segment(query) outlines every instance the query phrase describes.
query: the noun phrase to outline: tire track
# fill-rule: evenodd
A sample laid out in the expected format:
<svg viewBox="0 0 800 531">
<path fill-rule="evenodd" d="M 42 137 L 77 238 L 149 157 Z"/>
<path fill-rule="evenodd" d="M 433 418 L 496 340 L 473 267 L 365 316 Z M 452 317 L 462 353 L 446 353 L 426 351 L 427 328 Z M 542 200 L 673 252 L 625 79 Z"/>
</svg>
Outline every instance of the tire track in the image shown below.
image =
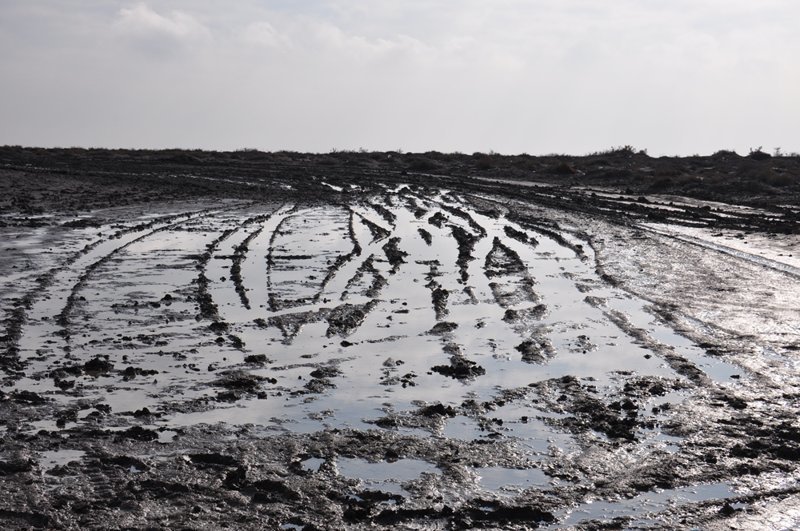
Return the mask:
<svg viewBox="0 0 800 531">
<path fill-rule="evenodd" d="M 64 337 L 68 334 L 64 328 L 68 323 L 68 315 L 76 300 L 75 287 L 79 288 L 87 279 L 90 272 L 100 265 L 103 256 L 107 256 L 141 238 L 135 235 L 143 231 L 154 233 L 161 229 L 178 224 L 193 218 L 207 215 L 216 210 L 212 209 L 204 209 L 159 217 L 151 221 L 120 229 L 108 238 L 101 238 L 87 245 L 61 265 L 52 269 L 37 279 L 37 287 L 26 295 L 21 303 L 15 309 L 13 319 L 7 323 L 7 336 L 12 340 L 6 354 L 17 359 L 17 367 L 21 369 L 22 365 L 18 357 L 21 351 L 35 352 L 39 344 L 47 350 L 51 350 L 45 339 L 57 335 Z M 48 322 L 53 299 L 64 299 L 64 305 L 52 324 Z M 27 348 L 24 344 L 26 334 L 32 337 L 32 345 Z M 174 221 L 185 217 L 183 221 L 174 224 Z M 101 260 L 96 260 L 93 255 L 99 255 Z M 25 327 L 34 329 L 25 332 Z M 54 286 L 59 286 L 54 290 L 50 290 Z"/>
<path fill-rule="evenodd" d="M 64 306 L 54 321 L 61 329 L 55 333 L 62 337 L 65 343 L 64 348 L 66 352 L 71 352 L 70 337 L 70 314 L 74 308 L 80 292 L 97 269 L 131 246 L 146 240 L 158 234 L 169 230 L 173 230 L 188 222 L 198 220 L 222 211 L 216 210 L 209 210 L 198 213 L 185 215 L 185 219 L 162 226 L 158 226 L 147 232 L 127 242 L 112 250 L 95 261 L 84 267 L 76 282 L 71 287 Z"/>
</svg>

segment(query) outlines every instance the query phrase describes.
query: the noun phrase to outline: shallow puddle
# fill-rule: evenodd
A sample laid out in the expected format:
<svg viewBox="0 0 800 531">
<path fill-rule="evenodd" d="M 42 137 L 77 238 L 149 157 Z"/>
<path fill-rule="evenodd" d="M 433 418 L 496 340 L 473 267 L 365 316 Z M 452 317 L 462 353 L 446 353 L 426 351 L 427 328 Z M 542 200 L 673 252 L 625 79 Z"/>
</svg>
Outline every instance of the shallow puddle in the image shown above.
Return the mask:
<svg viewBox="0 0 800 531">
<path fill-rule="evenodd" d="M 15 383 L 16 389 L 38 392 L 66 410 L 81 400 L 126 416 L 117 422 L 160 428 L 157 441 L 166 444 L 176 438 L 178 428 L 203 424 L 252 425 L 268 433 L 312 434 L 326 429 L 391 430 L 400 434 L 481 443 L 505 441 L 528 463 L 545 464 L 587 451 L 577 437 L 586 431 L 606 442 L 608 434 L 585 407 L 570 409 L 570 399 L 591 401 L 614 421 L 627 416 L 650 426 L 629 434 L 644 454 L 681 452 L 682 440 L 658 429 L 670 416 L 669 406 L 652 413 L 653 405 L 678 405 L 687 396 L 670 391 L 692 383 L 675 369 L 676 356 L 703 372 L 711 383 L 732 386 L 743 371 L 706 352 L 650 312 L 649 304 L 613 287 L 598 274 L 592 250 L 573 235 L 480 212 L 450 192 L 426 196 L 401 185 L 380 195 L 337 206 L 266 204 L 237 209 L 184 212 L 97 243 L 53 274 L 53 282 L 32 303 L 19 345 L 26 375 Z M 588 503 L 563 516 L 565 526 L 589 519 L 639 515 L 679 503 L 732 496 L 723 484 L 642 495 L 629 501 Z M 341 476 L 362 480 L 364 487 L 407 496 L 401 485 L 441 471 L 425 460 L 403 459 L 392 463 L 340 457 L 336 461 Z M 511 497 L 531 488 L 550 489 L 550 479 L 541 470 L 497 466 L 474 469 L 480 490 Z M 62 419 L 31 419 L 26 430 L 57 430 L 92 421 L 85 406 L 82 413 Z M 648 390 L 639 401 L 622 404 L 622 395 L 637 384 Z M 323 461 L 309 458 L 301 465 L 313 473 Z M 44 458 L 57 464 L 73 455 L 55 453 Z M 346 198 L 349 190 L 329 185 Z"/>
<path fill-rule="evenodd" d="M 547 487 L 550 482 L 549 478 L 540 470 L 536 469 L 512 469 L 501 467 L 485 467 L 473 469 L 475 473 L 478 477 L 478 484 L 482 489 L 499 495 L 512 496 L 517 495 L 522 491 L 529 488 L 538 487 Z"/>
<path fill-rule="evenodd" d="M 566 517 L 559 523 L 558 527 L 577 525 L 588 520 L 608 521 L 617 518 L 632 518 L 626 525 L 631 528 L 648 527 L 652 524 L 652 519 L 644 518 L 650 513 L 657 513 L 673 507 L 685 504 L 697 503 L 709 500 L 722 500 L 738 496 L 727 484 L 707 484 L 642 494 L 633 498 L 616 502 L 602 501 L 595 501 L 584 504 L 570 511 Z"/>
<path fill-rule="evenodd" d="M 379 490 L 400 495 L 409 495 L 402 485 L 407 482 L 418 479 L 424 474 L 437 474 L 438 470 L 435 466 L 424 461 L 412 459 L 403 459 L 393 462 L 379 462 L 375 463 L 356 458 L 347 458 L 339 457 L 336 461 L 339 473 L 343 476 L 348 478 L 359 479 L 366 490 Z"/>
</svg>

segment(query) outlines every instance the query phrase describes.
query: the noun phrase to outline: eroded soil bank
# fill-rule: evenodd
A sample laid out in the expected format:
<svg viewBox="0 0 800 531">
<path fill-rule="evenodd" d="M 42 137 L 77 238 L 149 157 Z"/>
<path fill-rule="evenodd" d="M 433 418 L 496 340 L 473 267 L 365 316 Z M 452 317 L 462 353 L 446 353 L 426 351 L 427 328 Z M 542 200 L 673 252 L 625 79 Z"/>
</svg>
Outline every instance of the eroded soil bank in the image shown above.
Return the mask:
<svg viewBox="0 0 800 531">
<path fill-rule="evenodd" d="M 800 280 L 797 207 L 780 200 L 748 206 L 570 181 L 569 186 L 490 175 L 457 178 L 395 170 L 367 171 L 295 162 L 284 171 L 232 170 L 179 159 L 128 172 L 105 163 L 66 170 L 44 156 L 41 166 L 7 163 L 0 176 L 5 196 L 1 218 L 0 301 L 3 315 L 0 400 L 0 524 L 4 528 L 112 528 L 357 529 L 381 526 L 404 529 L 790 528 L 800 525 L 800 426 L 799 422 Z"/>
</svg>

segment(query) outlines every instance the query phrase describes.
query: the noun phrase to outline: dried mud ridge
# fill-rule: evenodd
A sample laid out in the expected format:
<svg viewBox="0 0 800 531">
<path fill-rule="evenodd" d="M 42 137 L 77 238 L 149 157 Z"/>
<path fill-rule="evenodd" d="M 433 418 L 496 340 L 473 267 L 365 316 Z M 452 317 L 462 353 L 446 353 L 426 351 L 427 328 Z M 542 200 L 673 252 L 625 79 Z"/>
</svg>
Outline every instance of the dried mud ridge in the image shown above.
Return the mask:
<svg viewBox="0 0 800 531">
<path fill-rule="evenodd" d="M 14 211 L 4 216 L 2 375 L 0 422 L 0 523 L 3 528 L 122 528 L 357 529 L 375 527 L 438 529 L 758 527 L 759 522 L 797 523 L 787 506 L 799 496 L 800 427 L 796 419 L 800 381 L 793 365 L 800 339 L 785 329 L 777 340 L 730 331 L 710 317 L 701 321 L 681 299 L 666 304 L 647 288 L 648 271 L 619 274 L 618 255 L 609 255 L 607 240 L 617 238 L 635 253 L 654 245 L 660 262 L 679 261 L 685 252 L 708 252 L 709 261 L 658 274 L 664 290 L 685 276 L 703 274 L 742 290 L 752 274 L 783 275 L 787 291 L 798 281 L 790 266 L 749 259 L 642 227 L 655 219 L 667 225 L 778 234 L 797 232 L 789 216 L 719 205 L 709 208 L 583 190 L 507 185 L 491 181 L 331 171 L 299 183 L 294 176 L 241 179 L 180 175 L 163 183 L 170 196 L 154 203 L 148 191 L 104 196 L 101 173 L 75 178 L 76 188 L 52 185 L 60 194 L 106 197 L 106 204 L 36 214 L 36 197 L 46 204 L 48 193 L 23 179 Z M 720 264 L 736 273 L 730 281 L 714 268 Z M 714 298 L 718 284 L 695 296 Z M 203 184 L 180 191 L 176 181 Z M 797 309 L 782 308 L 789 320 Z"/>
</svg>

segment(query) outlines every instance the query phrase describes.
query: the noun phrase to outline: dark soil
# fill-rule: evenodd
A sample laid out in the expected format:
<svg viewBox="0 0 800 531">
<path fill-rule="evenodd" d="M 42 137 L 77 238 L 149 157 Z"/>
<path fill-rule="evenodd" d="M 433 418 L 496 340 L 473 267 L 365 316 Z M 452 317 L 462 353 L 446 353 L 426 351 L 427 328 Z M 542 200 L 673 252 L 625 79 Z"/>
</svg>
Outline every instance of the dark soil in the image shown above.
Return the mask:
<svg viewBox="0 0 800 531">
<path fill-rule="evenodd" d="M 795 527 L 799 487 L 800 433 L 796 417 L 800 396 L 795 360 L 800 341 L 792 327 L 797 270 L 766 259 L 714 254 L 700 244 L 646 231 L 641 224 L 656 223 L 781 242 L 800 233 L 800 158 L 764 154 L 653 158 L 630 147 L 579 157 L 338 152 L 328 154 L 57 149 L 0 147 L 0 229 L 3 233 L 0 347 L 0 529 L 530 529 L 574 525 L 577 529 Z M 260 227 L 279 207 L 339 209 L 345 220 L 300 251 L 292 250 L 286 223 L 265 236 Z M 610 338 L 629 337 L 637 364 L 656 359 L 663 376 L 615 366 L 591 376 L 560 375 L 521 381 L 512 367 L 558 371 L 562 360 L 581 360 L 577 367 L 614 365 L 597 357 Z M 541 295 L 548 282 L 572 281 L 581 300 L 614 331 L 602 339 L 580 327 L 547 322 L 561 308 Z M 612 289 L 652 304 L 648 319 L 663 324 L 702 353 L 696 359 L 606 303 Z M 125 265 L 120 255 L 162 232 L 201 242 L 191 254 L 162 250 L 163 263 Z M 715 322 L 742 308 L 775 316 L 774 326 L 760 334 Z M 554 247 L 568 249 L 572 260 L 589 267 L 579 279 L 565 270 L 541 277 L 531 263 L 551 259 Z M 153 294 L 117 295 L 113 287 L 136 285 L 143 269 L 164 273 Z M 263 285 L 247 285 L 243 263 L 259 248 L 266 265 Z M 397 278 L 422 288 L 423 313 L 388 288 Z M 423 365 L 413 365 L 418 352 L 384 350 L 397 338 L 435 347 Z M 295 263 L 313 263 L 315 248 L 336 238 L 344 243 L 311 273 Z M 495 469 L 510 477 L 542 475 L 538 483 L 490 487 Z M 417 260 L 418 249 L 433 250 L 445 240 L 455 262 Z M 684 488 L 702 491 L 676 503 L 648 502 L 647 496 L 671 496 Z M 373 380 L 388 394 L 361 396 L 358 379 Z M 460 313 L 491 308 L 475 326 L 459 324 Z M 346 271 L 346 291 L 332 300 L 324 290 Z M 330 339 L 321 346 L 294 344 L 306 332 Z M 489 294 L 476 298 L 474 268 L 483 272 Z M 298 417 L 274 420 L 268 412 L 283 404 Z M 218 265 L 235 296 L 219 297 Z M 52 301 L 53 311 L 33 323 L 33 308 Z M 518 336 L 504 349 L 499 327 L 507 326 Z M 77 274 L 63 287 L 54 280 L 74 266 Z M 312 430 L 302 408 L 318 403 Z M 25 249 L 20 242 L 41 233 L 37 249 Z M 702 486 L 736 489 L 703 497 Z M 772 302 L 762 305 L 745 296 L 755 290 Z M 392 397 L 414 391 L 411 408 Z M 396 324 L 403 333 L 384 337 L 377 332 Z M 376 336 L 354 337 L 371 322 Z M 712 361 L 726 362 L 723 384 Z M 263 416 L 237 418 L 238 413 L 264 409 Z M 397 479 L 414 466 L 423 470 L 409 479 Z M 229 319 L 232 304 L 248 318 Z M 269 300 L 254 299 L 257 289 L 269 290 Z M 418 240 L 394 235 L 415 221 L 408 233 Z M 274 329 L 282 342 L 263 340 Z M 53 333 L 31 338 L 38 326 Z M 127 329 L 106 329 L 112 319 Z"/>
</svg>

